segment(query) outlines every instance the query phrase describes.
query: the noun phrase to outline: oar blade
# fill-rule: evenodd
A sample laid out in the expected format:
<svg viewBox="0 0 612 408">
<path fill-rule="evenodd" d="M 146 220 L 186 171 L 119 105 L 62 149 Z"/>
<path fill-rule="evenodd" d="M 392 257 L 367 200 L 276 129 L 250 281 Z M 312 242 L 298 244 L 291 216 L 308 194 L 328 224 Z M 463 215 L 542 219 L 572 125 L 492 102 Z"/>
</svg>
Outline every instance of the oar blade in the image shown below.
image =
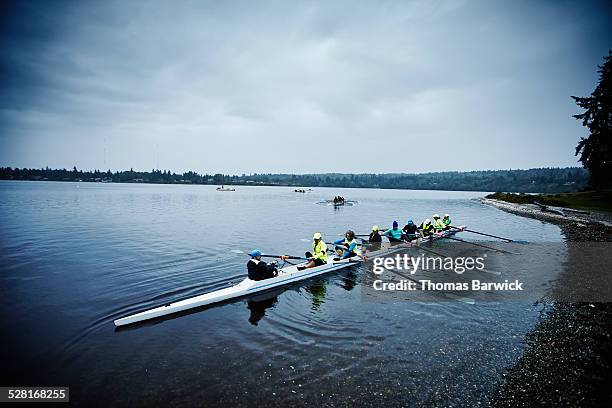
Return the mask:
<svg viewBox="0 0 612 408">
<path fill-rule="evenodd" d="M 456 229 L 457 229 L 461 228 L 462 230 L 476 234 L 485 236 L 502 240 L 509 242 L 519 243 L 523 244 L 527 244 L 530 242 L 523 240 L 516 240 L 508 238 L 490 234 L 465 228 L 466 227 L 452 227 Z"/>
</svg>

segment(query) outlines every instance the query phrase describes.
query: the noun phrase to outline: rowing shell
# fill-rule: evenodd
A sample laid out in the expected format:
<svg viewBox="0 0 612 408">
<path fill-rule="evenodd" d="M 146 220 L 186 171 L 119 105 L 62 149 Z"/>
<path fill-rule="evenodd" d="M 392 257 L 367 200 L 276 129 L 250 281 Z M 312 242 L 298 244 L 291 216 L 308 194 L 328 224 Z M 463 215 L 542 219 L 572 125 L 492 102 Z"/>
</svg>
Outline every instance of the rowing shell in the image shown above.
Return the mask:
<svg viewBox="0 0 612 408">
<path fill-rule="evenodd" d="M 332 261 L 327 264 L 299 271 L 298 267 L 307 263 L 280 268 L 276 277 L 258 281 L 254 281 L 248 278 L 236 285 L 223 289 L 204 294 L 158 307 L 118 319 L 114 321 L 115 326 L 122 326 L 144 321 L 187 310 L 249 295 L 292 283 L 364 262 L 363 258 L 358 256 L 336 261 Z M 386 247 L 366 254 L 369 259 L 384 256 L 401 250 L 410 247 L 410 244 L 400 244 Z M 431 237 L 432 241 L 457 234 L 457 230 L 444 231 L 443 236 Z"/>
</svg>

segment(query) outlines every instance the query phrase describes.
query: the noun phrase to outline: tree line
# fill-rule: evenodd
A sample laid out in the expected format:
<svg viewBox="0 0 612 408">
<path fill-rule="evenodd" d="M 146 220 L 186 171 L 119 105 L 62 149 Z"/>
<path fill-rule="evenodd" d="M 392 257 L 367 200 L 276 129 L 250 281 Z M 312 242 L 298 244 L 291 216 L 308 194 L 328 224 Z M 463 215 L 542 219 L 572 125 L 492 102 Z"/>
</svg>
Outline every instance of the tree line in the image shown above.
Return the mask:
<svg viewBox="0 0 612 408">
<path fill-rule="evenodd" d="M 501 170 L 458 172 L 440 172 L 411 174 L 405 173 L 371 174 L 353 174 L 335 173 L 313 174 L 251 174 L 247 175 L 205 174 L 190 171 L 179 174 L 166 170 L 153 170 L 149 172 L 129 170 L 125 171 L 78 170 L 75 166 L 72 170 L 47 168 L 37 169 L 2 167 L 0 171 L 0 180 L 23 180 L 130 183 L 237 185 L 267 185 L 309 187 L 334 187 L 465 191 L 498 191 L 526 193 L 554 193 L 578 191 L 583 189 L 588 185 L 589 175 L 585 169 L 576 167 L 560 168 L 539 168 L 524 170 Z"/>
</svg>

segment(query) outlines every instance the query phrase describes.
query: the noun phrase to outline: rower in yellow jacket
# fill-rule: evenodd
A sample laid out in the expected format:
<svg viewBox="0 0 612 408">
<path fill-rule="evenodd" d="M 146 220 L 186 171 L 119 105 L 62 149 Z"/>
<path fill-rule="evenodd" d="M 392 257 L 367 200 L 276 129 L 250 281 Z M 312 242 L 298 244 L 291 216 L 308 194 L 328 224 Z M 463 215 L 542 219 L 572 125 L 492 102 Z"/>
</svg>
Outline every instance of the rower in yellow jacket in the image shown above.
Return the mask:
<svg viewBox="0 0 612 408">
<path fill-rule="evenodd" d="M 435 232 L 440 232 L 444 230 L 445 228 L 445 226 L 440 217 L 438 214 L 434 214 L 433 217 L 433 228 Z"/>
<path fill-rule="evenodd" d="M 323 241 L 321 233 L 318 232 L 313 235 L 312 252 L 306 252 L 305 255 L 309 260 L 308 264 L 304 266 L 298 266 L 298 270 L 303 270 L 309 268 L 326 264 L 328 259 L 328 249 L 327 244 Z"/>
<path fill-rule="evenodd" d="M 421 236 L 424 238 L 429 236 L 433 234 L 434 228 L 432 224 L 430 219 L 426 219 L 419 227 L 420 233 L 421 231 Z"/>
</svg>

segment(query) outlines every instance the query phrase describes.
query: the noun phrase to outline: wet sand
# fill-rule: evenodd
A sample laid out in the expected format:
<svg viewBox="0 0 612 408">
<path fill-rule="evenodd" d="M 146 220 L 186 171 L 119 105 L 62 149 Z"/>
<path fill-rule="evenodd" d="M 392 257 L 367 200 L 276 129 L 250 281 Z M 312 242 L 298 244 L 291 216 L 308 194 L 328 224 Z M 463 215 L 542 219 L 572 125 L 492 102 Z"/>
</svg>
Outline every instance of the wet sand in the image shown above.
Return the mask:
<svg viewBox="0 0 612 408">
<path fill-rule="evenodd" d="M 533 331 L 525 337 L 526 346 L 523 356 L 507 373 L 504 380 L 491 397 L 491 405 L 496 407 L 563 406 L 609 406 L 612 400 L 612 351 L 612 302 L 568 302 L 556 300 L 554 289 L 552 299 L 542 299 L 544 307 L 540 321 Z M 572 243 L 612 242 L 612 225 L 607 214 L 588 214 L 572 213 L 565 217 L 559 214 L 546 212 L 534 206 L 513 204 L 491 200 L 482 200 L 487 204 L 515 214 L 554 223 L 560 226 L 570 247 L 568 266 L 565 273 L 561 274 L 555 285 L 566 287 L 587 286 L 597 282 L 589 282 L 590 277 L 577 276 L 580 266 L 573 263 Z"/>
</svg>

